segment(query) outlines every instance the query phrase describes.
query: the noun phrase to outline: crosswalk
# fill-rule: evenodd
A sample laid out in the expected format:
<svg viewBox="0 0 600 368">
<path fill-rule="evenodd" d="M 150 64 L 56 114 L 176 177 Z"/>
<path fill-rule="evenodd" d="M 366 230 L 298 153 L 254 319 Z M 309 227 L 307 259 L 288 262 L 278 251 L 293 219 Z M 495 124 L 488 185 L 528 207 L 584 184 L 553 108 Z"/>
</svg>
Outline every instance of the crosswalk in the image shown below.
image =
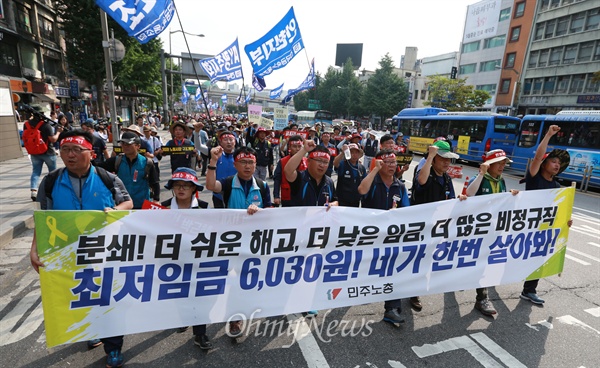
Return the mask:
<svg viewBox="0 0 600 368">
<path fill-rule="evenodd" d="M 573 225 L 571 226 L 570 231 L 587 236 L 593 239 L 592 241 L 587 241 L 580 243 L 569 242 L 565 258 L 580 265 L 597 267 L 600 262 L 600 256 L 598 256 L 598 248 L 600 248 L 600 220 L 597 212 L 575 207 L 572 214 Z"/>
</svg>

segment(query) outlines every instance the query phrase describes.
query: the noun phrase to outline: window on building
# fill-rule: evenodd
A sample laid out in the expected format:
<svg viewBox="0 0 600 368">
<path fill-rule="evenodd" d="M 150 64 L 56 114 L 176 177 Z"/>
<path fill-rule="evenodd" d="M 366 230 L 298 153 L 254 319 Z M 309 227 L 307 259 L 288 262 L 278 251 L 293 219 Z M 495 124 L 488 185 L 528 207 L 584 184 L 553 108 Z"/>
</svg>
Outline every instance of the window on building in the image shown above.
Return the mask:
<svg viewBox="0 0 600 368">
<path fill-rule="evenodd" d="M 10 67 L 19 67 L 18 59 L 18 55 L 17 51 L 16 46 L 7 44 L 9 43 L 2 42 L 0 45 L 0 65 L 4 65 Z"/>
<path fill-rule="evenodd" d="M 537 67 L 538 62 L 539 58 L 540 51 L 538 50 L 539 51 L 534 51 L 530 53 L 528 62 L 528 66 L 529 68 L 533 68 Z"/>
<path fill-rule="evenodd" d="M 550 66 L 554 65 L 558 65 L 560 63 L 563 51 L 563 47 L 561 45 L 560 47 L 556 47 L 552 49 L 551 48 L 550 56 L 548 64 Z"/>
<path fill-rule="evenodd" d="M 597 29 L 599 27 L 600 21 L 600 8 L 596 8 L 596 9 L 589 10 L 588 12 L 585 29 L 586 31 L 589 30 Z"/>
<path fill-rule="evenodd" d="M 558 19 L 557 25 L 556 28 L 555 36 L 561 36 L 566 34 L 569 26 L 570 18 L 569 16 L 565 16 Z"/>
<path fill-rule="evenodd" d="M 551 8 L 556 8 L 556 7 L 560 6 L 560 1 L 562 0 L 551 0 L 550 7 Z"/>
<path fill-rule="evenodd" d="M 541 90 L 543 82 L 543 78 L 535 78 L 533 81 L 532 90 L 532 94 L 541 94 Z"/>
<path fill-rule="evenodd" d="M 584 90 L 584 92 L 589 93 L 600 93 L 600 81 L 594 81 L 593 75 L 589 75 L 587 79 L 586 86 Z"/>
<path fill-rule="evenodd" d="M 530 95 L 531 93 L 532 83 L 531 79 L 526 79 L 524 82 L 522 90 L 523 95 Z"/>
<path fill-rule="evenodd" d="M 463 43 L 462 49 L 462 53 L 466 53 L 478 51 L 479 49 L 480 41 L 476 41 L 464 44 Z"/>
<path fill-rule="evenodd" d="M 569 93 L 581 93 L 583 90 L 585 79 L 585 75 L 583 74 L 579 74 L 577 75 L 573 75 L 572 78 L 570 89 Z"/>
<path fill-rule="evenodd" d="M 550 0 L 543 0 L 541 1 L 540 10 L 543 11 L 548 10 L 549 6 Z"/>
<path fill-rule="evenodd" d="M 516 56 L 516 53 L 510 53 L 506 55 L 506 59 L 504 67 L 507 68 L 514 68 Z"/>
<path fill-rule="evenodd" d="M 501 60 L 499 59 L 496 60 L 493 60 L 487 61 L 480 63 L 480 72 L 483 72 L 494 71 L 498 68 L 496 67 L 501 65 Z"/>
<path fill-rule="evenodd" d="M 549 49 L 544 49 L 546 50 L 541 50 L 539 59 L 538 63 L 538 67 L 544 67 L 547 65 L 549 53 Z"/>
<path fill-rule="evenodd" d="M 594 42 L 592 41 L 593 42 L 588 42 L 580 44 L 579 53 L 577 57 L 577 62 L 586 62 L 591 60 L 592 54 L 594 47 Z"/>
<path fill-rule="evenodd" d="M 511 10 L 510 6 L 509 8 L 502 9 L 500 12 L 499 19 L 500 22 L 506 20 L 510 18 Z"/>
<path fill-rule="evenodd" d="M 513 42 L 518 41 L 520 36 L 521 25 L 516 27 L 512 28 L 511 31 L 510 41 Z"/>
<path fill-rule="evenodd" d="M 544 34 L 545 34 L 545 23 L 544 22 L 536 24 L 534 40 L 538 40 L 542 39 Z"/>
<path fill-rule="evenodd" d="M 573 33 L 580 32 L 584 29 L 583 28 L 585 17 L 585 12 L 581 12 L 572 16 L 571 23 L 569 31 L 569 33 Z"/>
<path fill-rule="evenodd" d="M 546 22 L 545 29 L 544 37 L 545 39 L 553 37 L 556 24 L 556 20 L 554 19 Z"/>
<path fill-rule="evenodd" d="M 558 77 L 557 78 L 556 91 L 554 92 L 559 93 L 566 93 L 568 89 L 570 78 L 569 76 L 560 76 Z"/>
<path fill-rule="evenodd" d="M 421 90 L 421 100 L 425 100 L 426 99 L 427 91 L 428 90 Z"/>
<path fill-rule="evenodd" d="M 49 57 L 44 57 L 44 68 L 45 74 L 53 76 L 60 76 L 60 61 Z"/>
<path fill-rule="evenodd" d="M 492 96 L 496 94 L 496 84 L 487 84 L 485 85 L 477 85 L 475 89 L 488 92 Z"/>
<path fill-rule="evenodd" d="M 21 55 L 23 67 L 29 68 L 33 70 L 42 70 L 39 68 L 38 49 L 32 45 L 34 44 L 26 43 L 21 43 L 20 45 Z"/>
<path fill-rule="evenodd" d="M 484 45 L 483 49 L 487 49 L 492 48 L 504 46 L 506 37 L 506 35 L 500 35 L 502 36 L 498 36 L 490 38 L 484 40 Z"/>
<path fill-rule="evenodd" d="M 55 39 L 53 22 L 43 17 L 39 17 L 39 28 L 41 37 L 45 39 L 50 41 L 55 42 Z"/>
<path fill-rule="evenodd" d="M 502 79 L 501 82 L 499 94 L 505 94 L 509 93 L 510 89 L 511 79 Z"/>
<path fill-rule="evenodd" d="M 414 94 L 413 99 L 416 99 L 414 100 L 418 99 L 419 94 L 419 90 L 414 90 Z"/>
<path fill-rule="evenodd" d="M 600 42 L 597 42 L 595 47 L 595 51 L 593 55 L 593 60 L 596 61 L 600 60 Z"/>
<path fill-rule="evenodd" d="M 15 15 L 16 21 L 17 29 L 28 33 L 32 33 L 32 31 L 30 19 L 31 19 L 30 14 L 30 9 L 22 4 L 15 2 L 15 9 L 16 17 Z"/>
<path fill-rule="evenodd" d="M 543 90 L 543 94 L 551 94 L 554 92 L 555 82 L 555 77 L 546 77 L 544 81 Z"/>
<path fill-rule="evenodd" d="M 459 74 L 471 74 L 476 72 L 476 63 L 471 63 L 473 64 L 469 64 L 461 65 L 459 68 Z"/>
<path fill-rule="evenodd" d="M 565 48 L 562 64 L 571 64 L 575 62 L 576 54 L 577 56 L 578 45 L 570 45 Z"/>
<path fill-rule="evenodd" d="M 514 18 L 518 18 L 523 16 L 524 15 L 525 7 L 525 3 L 524 1 L 516 4 Z"/>
</svg>

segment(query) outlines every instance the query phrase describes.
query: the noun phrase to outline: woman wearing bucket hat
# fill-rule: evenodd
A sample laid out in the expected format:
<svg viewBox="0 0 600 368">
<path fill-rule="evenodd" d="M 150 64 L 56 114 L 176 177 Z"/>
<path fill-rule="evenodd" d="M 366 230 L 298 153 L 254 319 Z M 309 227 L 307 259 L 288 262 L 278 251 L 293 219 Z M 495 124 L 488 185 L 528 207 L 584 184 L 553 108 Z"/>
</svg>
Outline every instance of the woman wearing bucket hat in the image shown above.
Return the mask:
<svg viewBox="0 0 600 368">
<path fill-rule="evenodd" d="M 172 190 L 173 194 L 172 198 L 162 202 L 161 205 L 170 209 L 197 209 L 208 208 L 208 203 L 197 198 L 197 193 L 203 190 L 203 186 L 199 184 L 195 171 L 189 168 L 177 168 L 173 173 L 172 177 L 165 186 L 165 189 Z M 206 334 L 206 324 L 193 326 L 194 344 L 198 346 L 203 350 L 209 350 L 214 346 Z M 182 332 L 186 331 L 188 327 L 180 327 L 177 332 Z"/>
<path fill-rule="evenodd" d="M 549 140 L 560 131 L 560 127 L 556 125 L 551 125 L 536 150 L 535 155 L 531 163 L 524 179 L 526 190 L 534 190 L 560 188 L 560 185 L 556 179 L 556 176 L 563 172 L 568 166 L 570 162 L 570 155 L 566 150 L 555 149 L 549 153 L 546 153 Z M 539 305 L 543 304 L 545 301 L 538 296 L 536 290 L 539 280 L 528 280 L 524 282 L 523 290 L 520 296 L 523 299 Z M 573 220 L 569 220 L 567 224 L 570 228 Z"/>
<path fill-rule="evenodd" d="M 466 191 L 467 196 L 483 195 L 507 192 L 505 180 L 502 176 L 504 169 L 507 164 L 513 162 L 506 155 L 504 151 L 500 149 L 496 149 L 488 152 L 482 157 L 484 161 L 479 168 L 479 174 L 470 181 Z M 474 308 L 478 310 L 483 314 L 487 316 L 495 315 L 497 312 L 488 298 L 487 288 L 476 288 L 476 300 Z M 519 190 L 509 190 L 514 195 L 518 194 Z"/>
</svg>

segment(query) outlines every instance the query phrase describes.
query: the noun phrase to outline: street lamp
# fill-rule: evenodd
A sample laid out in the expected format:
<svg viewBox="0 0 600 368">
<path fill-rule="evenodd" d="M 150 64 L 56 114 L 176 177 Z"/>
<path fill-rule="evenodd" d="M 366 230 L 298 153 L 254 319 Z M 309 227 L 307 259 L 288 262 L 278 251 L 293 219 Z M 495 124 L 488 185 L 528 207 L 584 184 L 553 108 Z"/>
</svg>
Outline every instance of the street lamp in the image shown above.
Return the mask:
<svg viewBox="0 0 600 368">
<path fill-rule="evenodd" d="M 182 32 L 184 35 L 188 35 L 202 38 L 206 36 L 203 34 L 194 34 L 186 32 L 180 29 L 173 31 L 169 31 L 169 49 L 170 71 L 170 102 L 171 100 L 170 107 L 171 113 L 172 115 L 174 111 L 173 88 L 173 65 L 171 34 Z"/>
</svg>

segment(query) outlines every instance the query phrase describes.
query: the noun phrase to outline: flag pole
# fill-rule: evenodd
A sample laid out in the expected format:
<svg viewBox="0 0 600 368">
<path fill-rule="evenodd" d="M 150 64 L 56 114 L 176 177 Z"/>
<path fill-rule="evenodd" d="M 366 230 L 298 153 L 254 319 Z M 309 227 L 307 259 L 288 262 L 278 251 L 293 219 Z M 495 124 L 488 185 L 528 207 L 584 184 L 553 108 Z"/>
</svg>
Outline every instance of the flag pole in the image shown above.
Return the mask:
<svg viewBox="0 0 600 368">
<path fill-rule="evenodd" d="M 108 21 L 106 12 L 100 8 L 100 13 L 102 33 L 103 40 L 102 41 L 102 46 L 104 49 L 105 69 L 106 73 L 106 79 L 108 94 L 109 110 L 111 113 L 111 128 L 113 139 L 113 144 L 116 146 L 119 138 L 119 132 L 117 122 L 117 112 L 114 87 L 114 81 L 112 69 L 111 56 L 109 37 Z"/>
</svg>

